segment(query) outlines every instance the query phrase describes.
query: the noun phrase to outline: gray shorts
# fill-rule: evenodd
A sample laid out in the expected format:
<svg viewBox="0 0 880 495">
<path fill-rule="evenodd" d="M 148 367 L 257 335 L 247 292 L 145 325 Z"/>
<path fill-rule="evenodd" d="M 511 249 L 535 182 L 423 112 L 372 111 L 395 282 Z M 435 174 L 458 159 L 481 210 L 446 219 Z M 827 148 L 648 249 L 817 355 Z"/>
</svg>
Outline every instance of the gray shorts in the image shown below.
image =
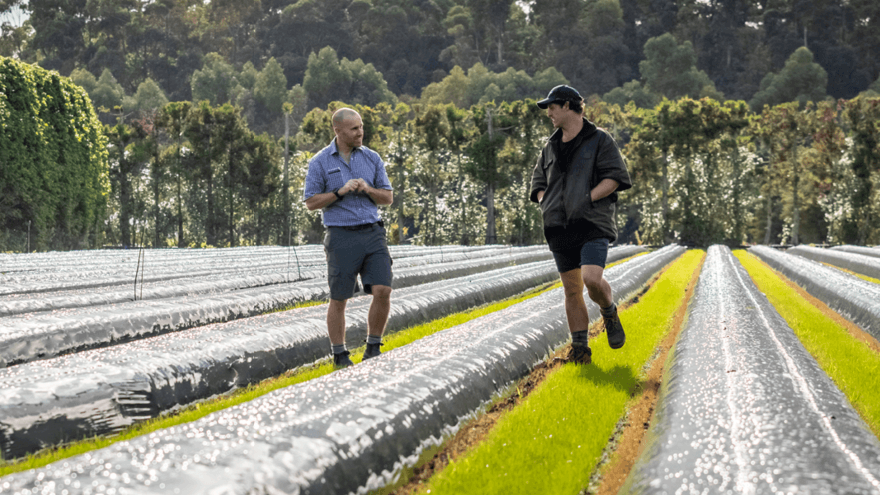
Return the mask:
<svg viewBox="0 0 880 495">
<path fill-rule="evenodd" d="M 376 223 L 366 228 L 357 230 L 341 227 L 327 227 L 323 243 L 328 265 L 328 278 L 331 300 L 347 300 L 354 295 L 358 275 L 360 275 L 366 293 L 372 293 L 372 285 L 392 286 L 391 256 L 387 246 L 385 228 Z"/>
</svg>

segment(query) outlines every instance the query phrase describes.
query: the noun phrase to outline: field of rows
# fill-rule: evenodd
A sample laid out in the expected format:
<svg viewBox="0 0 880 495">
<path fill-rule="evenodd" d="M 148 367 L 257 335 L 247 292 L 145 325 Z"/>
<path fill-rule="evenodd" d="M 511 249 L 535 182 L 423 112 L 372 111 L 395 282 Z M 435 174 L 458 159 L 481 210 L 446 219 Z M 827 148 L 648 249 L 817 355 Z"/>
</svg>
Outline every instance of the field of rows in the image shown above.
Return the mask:
<svg viewBox="0 0 880 495">
<path fill-rule="evenodd" d="M 0 256 L 0 469 L 0 494 L 75 493 L 293 494 L 342 493 L 793 493 L 880 494 L 880 248 L 853 247 L 731 250 L 715 245 L 704 252 L 669 246 L 651 251 L 637 246 L 612 247 L 606 273 L 628 334 L 623 350 L 609 351 L 603 334 L 591 337 L 594 364 L 582 366 L 552 360 L 569 341 L 562 290 L 547 246 L 392 247 L 395 281 L 386 342 L 421 325 L 482 308 L 495 309 L 439 331 L 411 338 L 375 359 L 286 386 L 194 420 L 24 470 L 16 468 L 57 448 L 96 437 L 110 437 L 154 418 L 166 416 L 279 377 L 318 369 L 329 355 L 325 318 L 328 291 L 322 246 L 195 250 L 95 251 Z M 408 481 L 415 471 L 446 456 L 451 444 L 504 403 L 510 406 L 485 434 L 424 480 Z M 347 346 L 357 349 L 365 338 L 369 298 L 359 293 L 347 306 Z M 602 330 L 598 308 L 587 299 L 594 333 Z"/>
</svg>

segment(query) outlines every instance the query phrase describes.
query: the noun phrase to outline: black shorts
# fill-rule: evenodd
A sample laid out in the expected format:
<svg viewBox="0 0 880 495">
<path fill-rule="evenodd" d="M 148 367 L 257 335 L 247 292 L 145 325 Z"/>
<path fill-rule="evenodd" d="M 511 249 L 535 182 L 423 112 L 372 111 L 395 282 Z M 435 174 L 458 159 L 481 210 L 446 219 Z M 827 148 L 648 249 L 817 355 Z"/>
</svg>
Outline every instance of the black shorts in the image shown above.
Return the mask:
<svg viewBox="0 0 880 495">
<path fill-rule="evenodd" d="M 328 278 L 331 300 L 347 300 L 354 295 L 358 275 L 360 275 L 366 293 L 372 293 L 372 285 L 392 286 L 391 256 L 387 246 L 385 228 L 377 224 L 361 230 L 348 230 L 342 227 L 327 227 L 323 243 L 328 265 Z"/>
<path fill-rule="evenodd" d="M 575 225 L 566 228 L 560 227 L 545 228 L 545 236 L 556 263 L 558 271 L 562 273 L 587 265 L 595 265 L 604 268 L 606 264 L 609 242 L 608 238 L 591 238 L 589 230 Z"/>
</svg>

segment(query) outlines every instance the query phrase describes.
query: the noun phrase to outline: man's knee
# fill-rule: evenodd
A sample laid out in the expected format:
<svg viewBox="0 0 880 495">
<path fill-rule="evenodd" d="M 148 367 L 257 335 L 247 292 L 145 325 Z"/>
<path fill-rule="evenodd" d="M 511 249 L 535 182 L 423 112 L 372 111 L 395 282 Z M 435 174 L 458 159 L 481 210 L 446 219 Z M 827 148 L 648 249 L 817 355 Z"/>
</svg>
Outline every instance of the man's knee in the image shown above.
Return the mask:
<svg viewBox="0 0 880 495">
<path fill-rule="evenodd" d="M 371 288 L 371 292 L 374 298 L 386 299 L 390 298 L 391 292 L 392 292 L 392 288 L 388 286 L 380 285 L 373 285 Z"/>
<path fill-rule="evenodd" d="M 582 272 L 582 276 L 585 287 L 590 291 L 600 290 L 602 286 L 604 270 L 600 267 L 596 266 L 584 266 Z"/>
</svg>

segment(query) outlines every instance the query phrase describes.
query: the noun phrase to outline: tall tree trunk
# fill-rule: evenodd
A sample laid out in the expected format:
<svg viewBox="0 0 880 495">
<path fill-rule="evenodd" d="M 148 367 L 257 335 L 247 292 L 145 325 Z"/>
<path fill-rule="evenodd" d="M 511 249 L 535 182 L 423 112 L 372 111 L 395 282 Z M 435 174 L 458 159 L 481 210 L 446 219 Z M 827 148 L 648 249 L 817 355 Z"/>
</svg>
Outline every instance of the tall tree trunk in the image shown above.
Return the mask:
<svg viewBox="0 0 880 495">
<path fill-rule="evenodd" d="M 661 194 L 662 222 L 663 240 L 664 244 L 669 244 L 672 240 L 671 230 L 669 226 L 669 222 L 668 218 L 669 214 L 669 203 L 668 199 L 669 181 L 668 177 L 669 173 L 668 150 L 663 150 L 662 155 L 662 189 Z"/>
<path fill-rule="evenodd" d="M 228 158 L 229 190 L 229 213 L 228 236 L 229 247 L 235 247 L 234 222 L 234 194 L 233 171 L 233 160 L 231 154 Z"/>
<path fill-rule="evenodd" d="M 742 232 L 742 211 L 741 198 L 742 196 L 739 177 L 740 173 L 740 163 L 739 148 L 735 146 L 733 153 L 733 210 L 733 237 L 732 241 L 741 245 L 744 236 Z"/>
<path fill-rule="evenodd" d="M 487 201 L 487 234 L 485 244 L 494 244 L 496 241 L 494 200 L 494 171 L 488 175 L 493 177 L 487 183 L 486 191 Z M 491 111 L 487 111 L 488 132 L 490 143 L 494 143 L 494 134 L 493 117 Z M 492 156 L 494 159 L 494 148 L 492 151 Z"/>
<path fill-rule="evenodd" d="M 181 184 L 180 170 L 178 166 L 177 183 L 177 209 L 178 243 L 178 248 L 184 248 L 183 226 L 182 209 Z"/>
<path fill-rule="evenodd" d="M 154 179 L 153 184 L 154 208 L 154 238 L 153 247 L 158 249 L 159 245 L 159 240 L 160 235 L 159 226 L 160 217 L 159 196 L 159 181 Z"/>
<path fill-rule="evenodd" d="M 213 174 L 210 170 L 206 179 L 207 199 L 206 231 L 207 244 L 214 246 L 218 245 L 215 227 L 216 227 L 213 191 Z"/>
<path fill-rule="evenodd" d="M 290 211 L 291 207 L 290 203 L 289 184 L 289 135 L 290 131 L 289 124 L 289 120 L 290 114 L 284 113 L 285 135 L 284 159 L 283 182 L 283 202 L 284 216 L 283 214 L 284 227 L 282 245 L 290 245 Z"/>
<path fill-rule="evenodd" d="M 128 175 L 123 173 L 120 176 L 120 239 L 123 248 L 128 248 L 131 244 L 131 230 L 130 226 L 132 205 L 131 204 L 131 184 Z M 124 164 L 120 164 L 120 168 L 127 166 Z"/>
<path fill-rule="evenodd" d="M 770 241 L 772 225 L 772 195 L 768 193 L 767 198 L 767 202 L 766 209 L 767 207 L 766 227 L 763 245 L 769 245 Z"/>
<path fill-rule="evenodd" d="M 495 220 L 494 195 L 494 184 L 491 180 L 487 185 L 486 191 L 487 197 L 487 235 L 486 244 L 493 244 L 497 243 L 496 237 Z"/>
<path fill-rule="evenodd" d="M 792 191 L 793 195 L 793 215 L 792 238 L 791 242 L 794 246 L 799 244 L 800 203 L 799 198 L 799 172 L 797 164 L 798 157 L 797 146 L 795 143 L 793 154 L 794 173 L 792 183 L 793 187 Z"/>
<path fill-rule="evenodd" d="M 404 169 L 405 160 L 400 153 L 401 143 L 400 132 L 398 128 L 397 133 L 397 151 L 395 158 L 398 168 L 397 188 L 398 192 L 394 197 L 398 201 L 397 214 L 398 236 L 398 244 L 403 244 L 405 235 L 404 228 L 404 197 L 403 187 L 405 178 Z"/>
</svg>

